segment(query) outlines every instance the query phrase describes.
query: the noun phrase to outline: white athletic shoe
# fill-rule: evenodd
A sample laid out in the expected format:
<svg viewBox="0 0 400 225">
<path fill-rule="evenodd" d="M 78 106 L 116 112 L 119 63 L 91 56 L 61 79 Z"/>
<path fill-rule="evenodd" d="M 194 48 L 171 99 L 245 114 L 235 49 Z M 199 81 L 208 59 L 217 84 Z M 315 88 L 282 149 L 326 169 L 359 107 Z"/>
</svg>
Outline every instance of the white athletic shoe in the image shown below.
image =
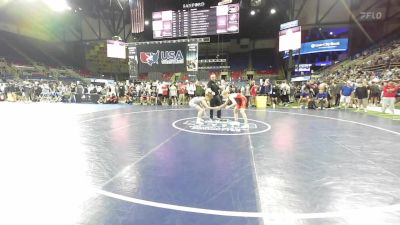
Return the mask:
<svg viewBox="0 0 400 225">
<path fill-rule="evenodd" d="M 249 129 L 249 124 L 245 124 L 240 128 L 245 129 Z"/>
<path fill-rule="evenodd" d="M 230 125 L 235 126 L 240 126 L 240 122 L 234 121 L 235 122 L 231 122 Z"/>
<path fill-rule="evenodd" d="M 204 123 L 201 119 L 197 119 L 196 121 L 196 125 L 203 125 Z"/>
</svg>

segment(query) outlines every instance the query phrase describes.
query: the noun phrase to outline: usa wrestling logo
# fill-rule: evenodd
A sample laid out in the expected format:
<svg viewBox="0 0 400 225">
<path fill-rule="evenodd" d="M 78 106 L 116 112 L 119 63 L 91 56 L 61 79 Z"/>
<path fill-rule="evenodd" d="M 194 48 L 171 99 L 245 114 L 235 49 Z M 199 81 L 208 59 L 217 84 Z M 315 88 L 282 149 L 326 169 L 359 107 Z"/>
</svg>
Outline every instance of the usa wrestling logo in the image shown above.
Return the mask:
<svg viewBox="0 0 400 225">
<path fill-rule="evenodd" d="M 140 52 L 140 61 L 145 64 L 149 64 L 147 65 L 152 66 L 154 64 L 158 64 L 159 60 L 159 51 L 155 52 L 157 53 L 149 52 Z"/>
<path fill-rule="evenodd" d="M 191 133 L 211 135 L 246 135 L 262 133 L 269 131 L 272 127 L 270 125 L 264 122 L 255 120 L 249 120 L 248 126 L 245 128 L 243 121 L 233 121 L 233 118 L 228 118 L 220 120 L 210 120 L 206 119 L 201 123 L 196 123 L 196 118 L 186 118 L 174 122 L 172 125 L 176 129 Z"/>
<path fill-rule="evenodd" d="M 149 64 L 147 65 L 151 66 L 154 64 L 159 64 L 159 61 L 161 61 L 161 64 L 165 65 L 172 64 L 184 64 L 184 56 L 180 50 L 176 51 L 159 51 L 155 52 L 140 52 L 140 61 L 145 64 Z"/>
</svg>

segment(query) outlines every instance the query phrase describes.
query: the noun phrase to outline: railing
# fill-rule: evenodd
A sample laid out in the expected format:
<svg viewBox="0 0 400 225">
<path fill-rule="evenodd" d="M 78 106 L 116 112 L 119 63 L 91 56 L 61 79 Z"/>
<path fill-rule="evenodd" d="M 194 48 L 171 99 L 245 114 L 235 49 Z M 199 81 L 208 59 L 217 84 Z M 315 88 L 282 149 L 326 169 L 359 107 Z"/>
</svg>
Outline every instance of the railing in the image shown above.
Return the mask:
<svg viewBox="0 0 400 225">
<path fill-rule="evenodd" d="M 399 68 L 400 68 L 400 62 L 395 62 L 397 63 L 387 63 L 381 64 L 370 66 L 363 67 L 363 70 L 370 71 L 381 71 L 386 69 Z"/>
</svg>

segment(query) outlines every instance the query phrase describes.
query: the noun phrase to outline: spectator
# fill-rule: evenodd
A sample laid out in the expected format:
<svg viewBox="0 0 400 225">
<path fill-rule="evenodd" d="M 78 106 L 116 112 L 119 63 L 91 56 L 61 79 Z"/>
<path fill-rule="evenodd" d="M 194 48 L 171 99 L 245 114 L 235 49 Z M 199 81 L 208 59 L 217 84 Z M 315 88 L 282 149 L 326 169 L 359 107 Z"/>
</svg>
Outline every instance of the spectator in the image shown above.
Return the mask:
<svg viewBox="0 0 400 225">
<path fill-rule="evenodd" d="M 107 104 L 117 104 L 118 102 L 118 97 L 115 93 L 111 93 L 111 96 L 108 97 L 106 101 Z"/>
<path fill-rule="evenodd" d="M 205 95 L 205 91 L 203 86 L 202 85 L 200 81 L 196 81 L 195 88 L 196 88 L 195 92 L 195 96 L 198 97 L 203 96 Z"/>
<path fill-rule="evenodd" d="M 177 105 L 177 86 L 176 88 L 175 83 L 172 83 L 172 84 L 169 89 L 169 93 L 170 99 L 172 103 L 170 104 L 174 105 Z"/>
<path fill-rule="evenodd" d="M 285 107 L 289 102 L 290 88 L 290 86 L 285 82 L 287 81 L 283 81 L 280 87 L 281 95 L 281 100 Z"/>
<path fill-rule="evenodd" d="M 250 92 L 250 85 L 248 82 L 244 88 L 243 88 L 244 90 L 242 91 L 244 94 L 246 98 L 250 100 L 251 95 Z M 246 106 L 247 107 L 249 106 L 249 102 L 251 101 L 247 101 Z"/>
<path fill-rule="evenodd" d="M 335 107 L 339 106 L 340 98 L 340 91 L 342 87 L 335 79 L 334 82 L 333 80 L 330 87 L 331 103 L 331 107 Z"/>
<path fill-rule="evenodd" d="M 374 106 L 376 106 L 379 102 L 380 97 L 381 95 L 381 91 L 379 86 L 375 80 L 373 80 L 371 84 L 369 90 L 370 88 L 370 103 Z"/>
<path fill-rule="evenodd" d="M 399 90 L 400 86 L 395 84 L 391 79 L 389 82 L 384 84 L 383 90 L 382 107 L 382 111 L 384 114 L 386 110 L 388 107 L 392 114 L 394 114 L 394 107 L 396 99 L 396 96 Z"/>
<path fill-rule="evenodd" d="M 190 82 L 187 87 L 187 91 L 189 99 L 188 101 L 190 101 L 195 95 L 196 86 L 195 85 L 193 82 Z"/>
<path fill-rule="evenodd" d="M 252 107 L 256 107 L 256 102 L 255 102 L 258 90 L 258 86 L 256 84 L 254 80 L 251 81 L 250 90 L 250 103 Z"/>
<path fill-rule="evenodd" d="M 179 87 L 178 94 L 179 94 L 178 103 L 180 105 L 184 105 L 186 102 L 187 86 L 184 82 L 180 83 L 178 87 Z"/>
<path fill-rule="evenodd" d="M 307 105 L 308 107 L 308 104 L 311 98 L 312 94 L 312 88 L 310 91 L 310 88 L 308 84 L 305 84 L 301 89 L 300 97 L 299 102 L 299 104 L 303 110 L 306 106 Z"/>
<path fill-rule="evenodd" d="M 321 110 L 325 107 L 326 107 L 328 100 L 328 91 L 327 93 L 326 89 L 321 88 L 316 96 L 316 102 L 318 106 L 319 106 Z"/>
<path fill-rule="evenodd" d="M 271 98 L 273 109 L 275 109 L 277 104 L 278 104 L 279 95 L 280 93 L 280 89 L 278 85 L 276 84 L 272 86 Z"/>
<path fill-rule="evenodd" d="M 369 94 L 367 82 L 365 80 L 362 84 L 358 84 L 355 90 L 355 96 L 357 97 L 358 101 L 358 107 L 357 111 L 359 111 L 361 109 L 361 105 L 362 107 L 365 113 L 366 111 L 367 113 L 368 99 Z"/>
<path fill-rule="evenodd" d="M 351 96 L 354 90 L 352 85 L 351 81 L 347 81 L 346 85 L 342 87 L 340 95 L 341 95 L 341 101 L 342 105 L 344 102 L 344 107 L 346 110 L 351 102 Z"/>
</svg>

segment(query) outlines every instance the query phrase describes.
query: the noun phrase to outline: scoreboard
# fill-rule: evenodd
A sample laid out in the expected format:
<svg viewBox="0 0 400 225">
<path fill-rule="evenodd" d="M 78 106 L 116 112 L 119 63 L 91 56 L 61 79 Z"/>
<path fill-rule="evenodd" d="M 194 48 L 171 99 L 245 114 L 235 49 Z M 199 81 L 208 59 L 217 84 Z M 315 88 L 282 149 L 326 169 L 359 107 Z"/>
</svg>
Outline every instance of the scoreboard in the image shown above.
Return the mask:
<svg viewBox="0 0 400 225">
<path fill-rule="evenodd" d="M 240 4 L 229 4 L 227 5 L 214 6 L 207 9 L 191 9 L 175 11 L 169 11 L 153 12 L 152 16 L 153 36 L 154 39 L 172 38 L 213 35 L 239 33 L 239 16 Z"/>
</svg>

